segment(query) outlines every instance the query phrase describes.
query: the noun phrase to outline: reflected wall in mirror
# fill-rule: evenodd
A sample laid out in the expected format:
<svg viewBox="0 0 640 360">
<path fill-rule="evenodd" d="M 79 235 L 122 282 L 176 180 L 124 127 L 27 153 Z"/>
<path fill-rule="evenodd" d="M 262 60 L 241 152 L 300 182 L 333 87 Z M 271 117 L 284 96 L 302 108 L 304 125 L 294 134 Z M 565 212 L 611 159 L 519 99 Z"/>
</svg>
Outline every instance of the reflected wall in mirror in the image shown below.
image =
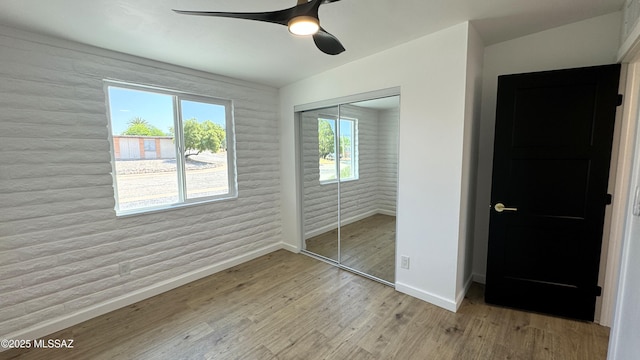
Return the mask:
<svg viewBox="0 0 640 360">
<path fill-rule="evenodd" d="M 305 233 L 305 238 L 311 238 L 306 243 L 305 249 L 317 255 L 337 262 L 339 261 L 338 230 L 338 183 L 336 179 L 335 142 L 335 120 L 332 124 L 328 119 L 337 119 L 339 110 L 337 107 L 302 112 L 300 116 L 301 122 L 301 139 L 303 182 L 303 226 Z"/>
<path fill-rule="evenodd" d="M 341 105 L 336 108 L 307 111 L 301 114 L 301 140 L 303 155 L 303 189 L 304 249 L 311 253 L 332 259 L 340 265 L 393 284 L 395 277 L 395 253 L 398 127 L 399 113 L 399 96 L 394 96 Z"/>
</svg>

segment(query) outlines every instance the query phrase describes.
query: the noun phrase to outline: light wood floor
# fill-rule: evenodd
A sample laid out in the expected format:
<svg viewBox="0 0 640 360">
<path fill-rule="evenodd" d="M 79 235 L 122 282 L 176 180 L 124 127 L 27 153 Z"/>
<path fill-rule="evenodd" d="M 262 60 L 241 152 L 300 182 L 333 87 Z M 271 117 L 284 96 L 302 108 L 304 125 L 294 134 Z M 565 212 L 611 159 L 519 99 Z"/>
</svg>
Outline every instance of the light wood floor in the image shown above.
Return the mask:
<svg viewBox="0 0 640 360">
<path fill-rule="evenodd" d="M 458 313 L 453 313 L 400 293 L 389 287 L 353 274 L 307 256 L 281 250 L 155 297 L 91 320 L 49 336 L 45 339 L 75 339 L 74 350 L 37 349 L 21 353 L 13 350 L 0 353 L 0 358 L 41 359 L 378 359 L 463 359 L 550 359 L 574 360 L 606 359 L 608 329 L 592 323 L 579 322 L 485 305 L 482 300 L 483 287 L 474 284 Z"/>
<path fill-rule="evenodd" d="M 341 263 L 344 265 L 376 277 L 393 283 L 395 278 L 395 254 L 396 216 L 377 214 L 341 227 Z M 338 253 L 337 230 L 333 230 L 306 240 L 306 250 L 337 261 Z"/>
</svg>

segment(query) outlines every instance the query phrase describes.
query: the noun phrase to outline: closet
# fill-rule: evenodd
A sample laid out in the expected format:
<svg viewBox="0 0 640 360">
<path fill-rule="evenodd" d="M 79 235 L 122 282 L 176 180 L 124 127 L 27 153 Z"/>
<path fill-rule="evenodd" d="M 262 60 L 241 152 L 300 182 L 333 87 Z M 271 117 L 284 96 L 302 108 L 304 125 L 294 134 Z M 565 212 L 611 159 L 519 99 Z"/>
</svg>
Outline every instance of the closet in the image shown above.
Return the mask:
<svg viewBox="0 0 640 360">
<path fill-rule="evenodd" d="M 297 111 L 302 208 L 302 251 L 338 266 L 390 285 L 394 285 L 395 273 L 396 212 L 399 110 L 400 97 L 398 93 L 363 99 L 366 95 L 353 97 L 344 102 L 337 100 L 328 107 L 326 103 L 308 105 Z"/>
</svg>

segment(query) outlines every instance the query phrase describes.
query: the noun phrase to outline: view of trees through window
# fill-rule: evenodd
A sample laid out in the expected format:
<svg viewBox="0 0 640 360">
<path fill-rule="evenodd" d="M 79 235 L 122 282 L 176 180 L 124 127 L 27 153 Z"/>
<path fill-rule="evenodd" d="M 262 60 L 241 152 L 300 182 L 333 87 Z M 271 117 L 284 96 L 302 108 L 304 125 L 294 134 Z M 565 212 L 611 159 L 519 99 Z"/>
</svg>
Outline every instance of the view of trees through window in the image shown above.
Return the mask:
<svg viewBox="0 0 640 360">
<path fill-rule="evenodd" d="M 340 181 L 357 179 L 357 154 L 356 147 L 357 119 L 336 119 L 318 118 L 318 127 L 319 160 L 320 182 L 328 182 L 337 181 L 339 173 Z M 339 134 L 339 141 L 337 141 L 337 134 Z"/>
<path fill-rule="evenodd" d="M 134 86 L 114 86 L 108 86 L 110 118 L 110 127 L 113 139 L 114 167 L 116 186 L 117 211 L 122 212 L 161 208 L 183 203 L 233 196 L 235 191 L 231 176 L 236 173 L 230 169 L 233 165 L 227 150 L 229 140 L 227 128 L 230 121 L 230 103 L 222 100 L 141 89 Z"/>
</svg>

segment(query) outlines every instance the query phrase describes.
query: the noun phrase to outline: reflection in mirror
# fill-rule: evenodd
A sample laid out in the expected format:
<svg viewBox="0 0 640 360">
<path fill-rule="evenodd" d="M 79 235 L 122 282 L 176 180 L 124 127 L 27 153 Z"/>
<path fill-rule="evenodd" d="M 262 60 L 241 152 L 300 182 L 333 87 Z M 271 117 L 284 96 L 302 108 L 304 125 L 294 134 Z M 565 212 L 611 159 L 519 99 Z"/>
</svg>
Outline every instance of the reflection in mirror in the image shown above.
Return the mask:
<svg viewBox="0 0 640 360">
<path fill-rule="evenodd" d="M 397 171 L 397 148 L 399 113 L 399 95 L 299 113 L 303 180 L 303 208 L 304 250 L 332 260 L 342 266 L 390 283 L 394 283 L 395 257 Z"/>
<path fill-rule="evenodd" d="M 338 192 L 336 152 L 336 119 L 338 115 L 338 107 L 301 112 L 300 117 L 300 122 L 303 180 L 303 226 L 305 237 L 304 249 L 319 256 L 338 262 L 339 257 L 338 252 Z"/>
<path fill-rule="evenodd" d="M 397 190 L 397 148 L 399 109 L 399 96 L 389 97 L 342 105 L 340 111 L 343 118 L 356 119 L 358 127 L 355 140 L 356 146 L 358 176 L 357 181 L 342 181 L 340 191 L 340 215 L 342 225 L 340 229 L 340 263 L 345 266 L 383 280 L 394 283 L 395 273 L 396 194 Z M 350 158 L 346 146 L 342 158 Z"/>
</svg>

